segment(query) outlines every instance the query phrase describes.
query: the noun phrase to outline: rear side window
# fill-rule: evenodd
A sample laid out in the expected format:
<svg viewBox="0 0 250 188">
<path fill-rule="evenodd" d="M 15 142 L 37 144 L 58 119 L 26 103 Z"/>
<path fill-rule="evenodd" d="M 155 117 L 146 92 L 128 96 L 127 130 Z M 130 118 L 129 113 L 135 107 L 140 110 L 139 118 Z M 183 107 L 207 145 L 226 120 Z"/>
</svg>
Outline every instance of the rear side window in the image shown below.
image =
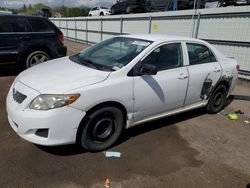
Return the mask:
<svg viewBox="0 0 250 188">
<path fill-rule="evenodd" d="M 13 32 L 25 32 L 29 31 L 29 28 L 27 23 L 25 19 L 19 18 L 12 19 L 6 18 L 4 19 L 0 19 L 0 33 Z"/>
<path fill-rule="evenodd" d="M 29 19 L 29 22 L 31 26 L 33 32 L 53 32 L 53 30 L 51 26 L 43 20 L 33 19 Z"/>
<path fill-rule="evenodd" d="M 215 62 L 217 61 L 215 57 L 209 48 L 205 46 L 200 44 L 188 43 L 187 42 L 187 47 L 189 58 L 189 64 L 192 65 L 201 64 L 206 63 Z"/>
</svg>

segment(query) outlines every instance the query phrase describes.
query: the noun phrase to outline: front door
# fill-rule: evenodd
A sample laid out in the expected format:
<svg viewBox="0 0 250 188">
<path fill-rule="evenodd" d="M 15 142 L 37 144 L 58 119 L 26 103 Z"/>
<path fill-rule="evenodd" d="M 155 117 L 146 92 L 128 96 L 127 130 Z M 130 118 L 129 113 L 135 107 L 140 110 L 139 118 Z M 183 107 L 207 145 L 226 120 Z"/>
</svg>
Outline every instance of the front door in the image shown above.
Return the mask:
<svg viewBox="0 0 250 188">
<path fill-rule="evenodd" d="M 159 46 L 152 51 L 147 57 L 142 60 L 141 64 L 152 64 L 158 67 L 158 73 L 155 75 L 150 75 L 134 76 L 134 118 L 136 122 L 165 113 L 168 111 L 176 109 L 183 106 L 184 104 L 188 81 L 188 74 L 187 67 L 183 67 L 183 58 L 182 43 L 167 43 Z"/>
</svg>

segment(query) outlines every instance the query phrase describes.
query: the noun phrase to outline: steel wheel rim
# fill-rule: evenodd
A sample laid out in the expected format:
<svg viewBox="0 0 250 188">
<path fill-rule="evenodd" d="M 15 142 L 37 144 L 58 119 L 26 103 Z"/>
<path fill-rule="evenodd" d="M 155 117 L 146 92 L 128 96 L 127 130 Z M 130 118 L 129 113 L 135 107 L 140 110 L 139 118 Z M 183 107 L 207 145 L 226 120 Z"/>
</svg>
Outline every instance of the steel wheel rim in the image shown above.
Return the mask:
<svg viewBox="0 0 250 188">
<path fill-rule="evenodd" d="M 222 103 L 223 99 L 223 93 L 219 92 L 215 95 L 214 99 L 214 103 L 216 107 L 220 105 Z"/>
<path fill-rule="evenodd" d="M 108 112 L 104 112 L 106 113 L 101 114 L 95 118 L 93 122 L 90 124 L 92 124 L 90 129 L 89 132 L 90 139 L 97 142 L 104 142 L 111 138 L 115 130 L 116 124 L 116 122 L 112 114 L 113 113 Z"/>
</svg>

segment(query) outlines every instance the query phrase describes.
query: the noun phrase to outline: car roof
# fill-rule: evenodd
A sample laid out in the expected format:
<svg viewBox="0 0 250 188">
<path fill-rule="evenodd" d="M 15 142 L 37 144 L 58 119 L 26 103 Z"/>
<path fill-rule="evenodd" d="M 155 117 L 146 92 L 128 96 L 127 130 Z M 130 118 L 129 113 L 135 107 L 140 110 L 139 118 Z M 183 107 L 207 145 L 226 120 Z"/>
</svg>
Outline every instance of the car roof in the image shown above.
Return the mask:
<svg viewBox="0 0 250 188">
<path fill-rule="evenodd" d="M 136 38 L 145 40 L 154 41 L 152 42 L 161 41 L 186 41 L 199 42 L 203 42 L 204 44 L 204 41 L 197 39 L 189 37 L 185 37 L 172 35 L 154 34 L 143 34 L 137 35 L 131 34 L 133 35 L 121 35 L 124 37 L 132 38 Z"/>
</svg>

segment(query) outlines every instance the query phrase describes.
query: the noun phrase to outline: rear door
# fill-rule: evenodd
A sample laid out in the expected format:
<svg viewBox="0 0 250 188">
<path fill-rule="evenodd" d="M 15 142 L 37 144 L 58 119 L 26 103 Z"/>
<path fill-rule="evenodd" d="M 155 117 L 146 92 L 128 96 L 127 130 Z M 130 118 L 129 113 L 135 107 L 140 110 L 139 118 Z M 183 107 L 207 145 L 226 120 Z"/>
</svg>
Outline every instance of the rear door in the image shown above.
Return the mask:
<svg viewBox="0 0 250 188">
<path fill-rule="evenodd" d="M 25 19 L 26 18 L 20 18 L 14 17 L 10 16 L 12 17 L 0 17 L 0 62 L 1 64 L 5 64 L 16 63 L 18 59 L 22 46 L 22 42 L 23 38 L 29 30 L 29 28 Z"/>
<path fill-rule="evenodd" d="M 189 81 L 187 94 L 186 98 L 185 105 L 188 105 L 201 102 L 207 99 L 209 95 L 211 90 L 216 84 L 220 78 L 222 73 L 222 69 L 215 56 L 211 49 L 209 49 L 206 45 L 202 44 L 192 43 L 186 43 L 187 50 L 189 58 L 188 73 L 189 71 Z"/>
</svg>

